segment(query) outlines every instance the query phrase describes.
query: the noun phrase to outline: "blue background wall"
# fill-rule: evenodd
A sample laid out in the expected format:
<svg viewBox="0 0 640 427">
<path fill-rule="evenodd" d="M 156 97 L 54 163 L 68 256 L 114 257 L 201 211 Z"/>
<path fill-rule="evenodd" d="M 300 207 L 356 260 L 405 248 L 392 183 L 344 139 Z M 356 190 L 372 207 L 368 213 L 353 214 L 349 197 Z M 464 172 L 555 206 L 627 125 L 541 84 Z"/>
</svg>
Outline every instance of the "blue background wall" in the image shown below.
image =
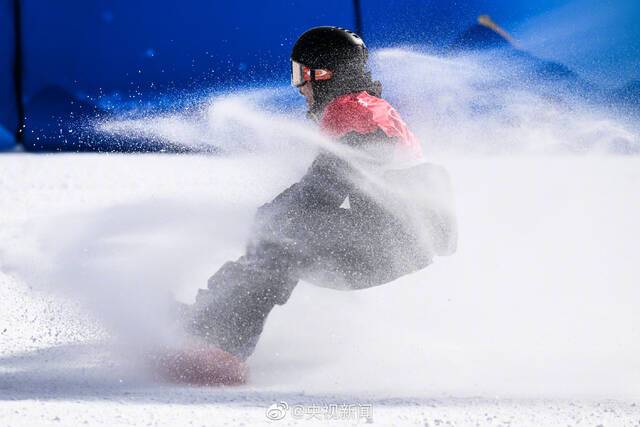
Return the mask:
<svg viewBox="0 0 640 427">
<path fill-rule="evenodd" d="M 0 150 L 5 149 L 13 145 L 13 134 L 17 126 L 17 116 L 15 106 L 15 100 L 12 70 L 13 65 L 14 39 L 12 0 L 0 0 Z"/>
<path fill-rule="evenodd" d="M 104 94 L 124 102 L 145 98 L 154 93 L 173 89 L 194 88 L 269 81 L 276 77 L 284 81 L 289 75 L 288 55 L 292 41 L 308 27 L 329 22 L 344 26 L 353 26 L 352 3 L 341 0 L 325 0 L 322 9 L 311 12 L 310 2 L 301 1 L 277 2 L 238 2 L 193 0 L 188 2 L 108 0 L 79 1 L 65 0 L 54 2 L 23 0 L 24 15 L 25 83 L 27 126 L 25 145 L 33 149 L 52 149 L 65 146 L 85 148 L 86 141 L 72 139 L 65 125 L 74 126 L 69 119 L 81 116 L 91 110 L 92 105 L 72 102 L 73 96 L 91 104 Z M 92 142 L 102 146 L 102 140 Z"/>
<path fill-rule="evenodd" d="M 116 106 L 130 106 L 171 90 L 214 88 L 288 80 L 289 71 L 288 57 L 292 43 L 304 30 L 317 25 L 336 25 L 355 28 L 354 2 L 347 0 L 326 0 L 321 3 L 307 1 L 233 2 L 217 0 L 190 0 L 179 2 L 172 0 L 21 0 L 24 53 L 23 77 L 27 127 L 24 140 L 26 149 L 123 149 L 82 132 L 69 133 L 83 118 L 110 114 L 101 108 L 107 98 Z M 571 16 L 562 15 L 567 28 L 574 24 L 572 16 L 591 13 L 581 6 L 595 0 L 544 0 L 521 2 L 502 0 L 470 0 L 466 2 L 430 0 L 375 1 L 362 0 L 363 35 L 371 47 L 405 44 L 446 44 L 474 22 L 478 14 L 489 13 L 505 28 L 516 33 L 541 36 L 526 23 L 543 19 L 549 11 L 569 10 Z M 17 123 L 12 77 L 13 30 L 11 13 L 13 0 L 0 0 L 0 126 L 0 141 L 6 142 L 8 132 L 14 132 Z M 598 64 L 598 55 L 612 47 L 604 45 L 598 51 L 589 53 L 591 62 L 576 54 L 586 64 Z M 562 46 L 554 46 L 552 40 L 546 46 L 549 55 L 563 52 Z M 627 45 L 638 46 L 637 39 L 630 38 Z M 633 70 L 633 61 L 626 61 L 626 68 Z M 610 10 L 616 10 L 616 2 L 610 2 Z M 599 39 L 607 39 L 600 28 Z M 630 4 L 625 0 L 617 0 L 621 4 Z"/>
</svg>

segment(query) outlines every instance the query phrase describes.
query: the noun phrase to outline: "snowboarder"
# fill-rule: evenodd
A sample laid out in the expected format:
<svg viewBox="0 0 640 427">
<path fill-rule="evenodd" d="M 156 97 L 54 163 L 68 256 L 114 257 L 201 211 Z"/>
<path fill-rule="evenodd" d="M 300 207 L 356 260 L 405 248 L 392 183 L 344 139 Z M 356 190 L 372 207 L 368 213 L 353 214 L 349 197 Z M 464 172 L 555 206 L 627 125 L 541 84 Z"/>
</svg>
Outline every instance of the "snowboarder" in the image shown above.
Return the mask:
<svg viewBox="0 0 640 427">
<path fill-rule="evenodd" d="M 301 180 L 258 209 L 251 238 L 244 255 L 237 260 L 225 264 L 209 279 L 207 289 L 199 290 L 195 303 L 187 309 L 186 329 L 213 347 L 218 356 L 222 350 L 238 359 L 224 359 L 232 374 L 217 373 L 219 382 L 226 383 L 241 382 L 245 377 L 239 361 L 244 361 L 254 350 L 269 314 L 276 305 L 285 304 L 300 279 L 319 285 L 345 289 L 359 289 L 383 284 L 427 266 L 435 255 L 452 253 L 455 249 L 455 225 L 450 211 L 412 203 L 389 203 L 385 191 L 367 190 L 367 166 L 377 176 L 384 174 L 386 182 L 394 182 L 411 195 L 417 191 L 427 191 L 434 175 L 442 177 L 442 169 L 421 162 L 421 146 L 394 108 L 381 98 L 381 84 L 372 79 L 367 67 L 368 52 L 363 40 L 353 32 L 341 28 L 325 26 L 310 29 L 297 40 L 291 54 L 291 82 L 306 99 L 309 117 L 316 122 L 324 133 L 353 150 L 366 154 L 365 172 L 354 161 L 327 150 L 322 150 Z M 202 383 L 202 376 L 209 375 L 206 358 L 182 353 L 172 358 L 169 377 Z M 425 244 L 424 229 L 430 235 Z"/>
</svg>

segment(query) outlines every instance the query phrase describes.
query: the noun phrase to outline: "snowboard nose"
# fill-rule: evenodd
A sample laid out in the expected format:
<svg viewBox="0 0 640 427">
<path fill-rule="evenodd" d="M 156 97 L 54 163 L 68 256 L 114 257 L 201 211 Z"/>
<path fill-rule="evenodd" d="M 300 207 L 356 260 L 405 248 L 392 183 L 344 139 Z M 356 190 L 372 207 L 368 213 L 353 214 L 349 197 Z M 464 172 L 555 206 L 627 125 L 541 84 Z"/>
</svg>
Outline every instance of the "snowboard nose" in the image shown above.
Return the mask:
<svg viewBox="0 0 640 427">
<path fill-rule="evenodd" d="M 245 384 L 248 378 L 248 369 L 245 363 L 235 356 L 221 349 L 211 346 L 199 346 L 176 350 L 165 350 L 151 355 L 151 365 L 154 373 L 159 379 L 173 383 L 202 386 L 229 386 Z"/>
</svg>

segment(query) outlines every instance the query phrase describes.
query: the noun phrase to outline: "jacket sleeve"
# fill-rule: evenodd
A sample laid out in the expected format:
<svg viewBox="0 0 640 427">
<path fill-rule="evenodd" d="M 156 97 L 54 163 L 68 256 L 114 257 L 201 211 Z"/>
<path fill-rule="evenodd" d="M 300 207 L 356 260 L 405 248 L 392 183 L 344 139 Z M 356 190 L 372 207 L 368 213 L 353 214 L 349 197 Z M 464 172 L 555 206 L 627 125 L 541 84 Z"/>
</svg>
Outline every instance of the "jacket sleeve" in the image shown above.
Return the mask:
<svg viewBox="0 0 640 427">
<path fill-rule="evenodd" d="M 321 153 L 314 161 L 302 179 L 282 192 L 270 202 L 258 208 L 255 216 L 247 252 L 255 251 L 259 242 L 283 241 L 295 235 L 300 227 L 305 228 L 304 224 L 316 215 L 324 211 L 335 210 L 342 204 L 349 193 L 348 167 L 346 162 L 328 153 Z"/>
<path fill-rule="evenodd" d="M 270 210 L 287 207 L 294 209 L 312 209 L 335 208 L 340 206 L 348 195 L 351 186 L 349 179 L 349 167 L 346 161 L 330 153 L 321 153 L 315 159 L 303 177 L 276 197 L 273 201 L 263 206 L 259 210 Z"/>
<path fill-rule="evenodd" d="M 277 220 L 285 215 L 290 216 L 309 210 L 335 209 L 341 205 L 350 193 L 355 191 L 353 184 L 353 176 L 355 172 L 347 160 L 339 157 L 327 151 L 323 151 L 317 156 L 304 176 L 297 182 L 278 195 L 275 199 L 259 208 L 257 214 L 256 219 L 263 222 Z M 342 137 L 339 142 L 357 149 L 378 144 L 391 145 L 386 137 L 379 133 L 363 134 L 352 132 Z"/>
</svg>

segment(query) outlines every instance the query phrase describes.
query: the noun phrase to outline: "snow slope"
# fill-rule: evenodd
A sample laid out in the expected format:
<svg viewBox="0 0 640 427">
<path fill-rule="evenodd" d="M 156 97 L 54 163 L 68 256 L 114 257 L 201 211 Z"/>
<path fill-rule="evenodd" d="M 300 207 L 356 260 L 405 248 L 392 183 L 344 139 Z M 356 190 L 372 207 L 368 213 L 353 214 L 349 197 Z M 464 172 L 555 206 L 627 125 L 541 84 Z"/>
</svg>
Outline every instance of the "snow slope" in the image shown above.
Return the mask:
<svg viewBox="0 0 640 427">
<path fill-rule="evenodd" d="M 18 154 L 0 157 L 0 296 L 3 308 L 0 318 L 0 425 L 174 425 L 275 424 L 266 418 L 267 407 L 282 400 L 289 405 L 371 404 L 376 425 L 640 425 L 640 333 L 637 244 L 640 239 L 640 158 L 599 156 L 516 156 L 484 157 L 443 156 L 434 160 L 448 168 L 455 186 L 460 230 L 459 250 L 453 257 L 439 259 L 427 269 L 382 287 L 356 292 L 342 292 L 300 284 L 287 305 L 275 309 L 251 363 L 252 377 L 247 386 L 225 389 L 177 387 L 156 382 L 129 357 L 125 344 L 163 332 L 163 319 L 153 316 L 154 296 L 170 290 L 187 302 L 222 262 L 240 254 L 254 209 L 302 173 L 306 162 L 292 163 L 289 157 L 240 155 L 228 158 L 160 155 L 71 155 L 37 156 Z M 304 421 L 290 413 L 280 423 L 284 425 Z"/>
</svg>

